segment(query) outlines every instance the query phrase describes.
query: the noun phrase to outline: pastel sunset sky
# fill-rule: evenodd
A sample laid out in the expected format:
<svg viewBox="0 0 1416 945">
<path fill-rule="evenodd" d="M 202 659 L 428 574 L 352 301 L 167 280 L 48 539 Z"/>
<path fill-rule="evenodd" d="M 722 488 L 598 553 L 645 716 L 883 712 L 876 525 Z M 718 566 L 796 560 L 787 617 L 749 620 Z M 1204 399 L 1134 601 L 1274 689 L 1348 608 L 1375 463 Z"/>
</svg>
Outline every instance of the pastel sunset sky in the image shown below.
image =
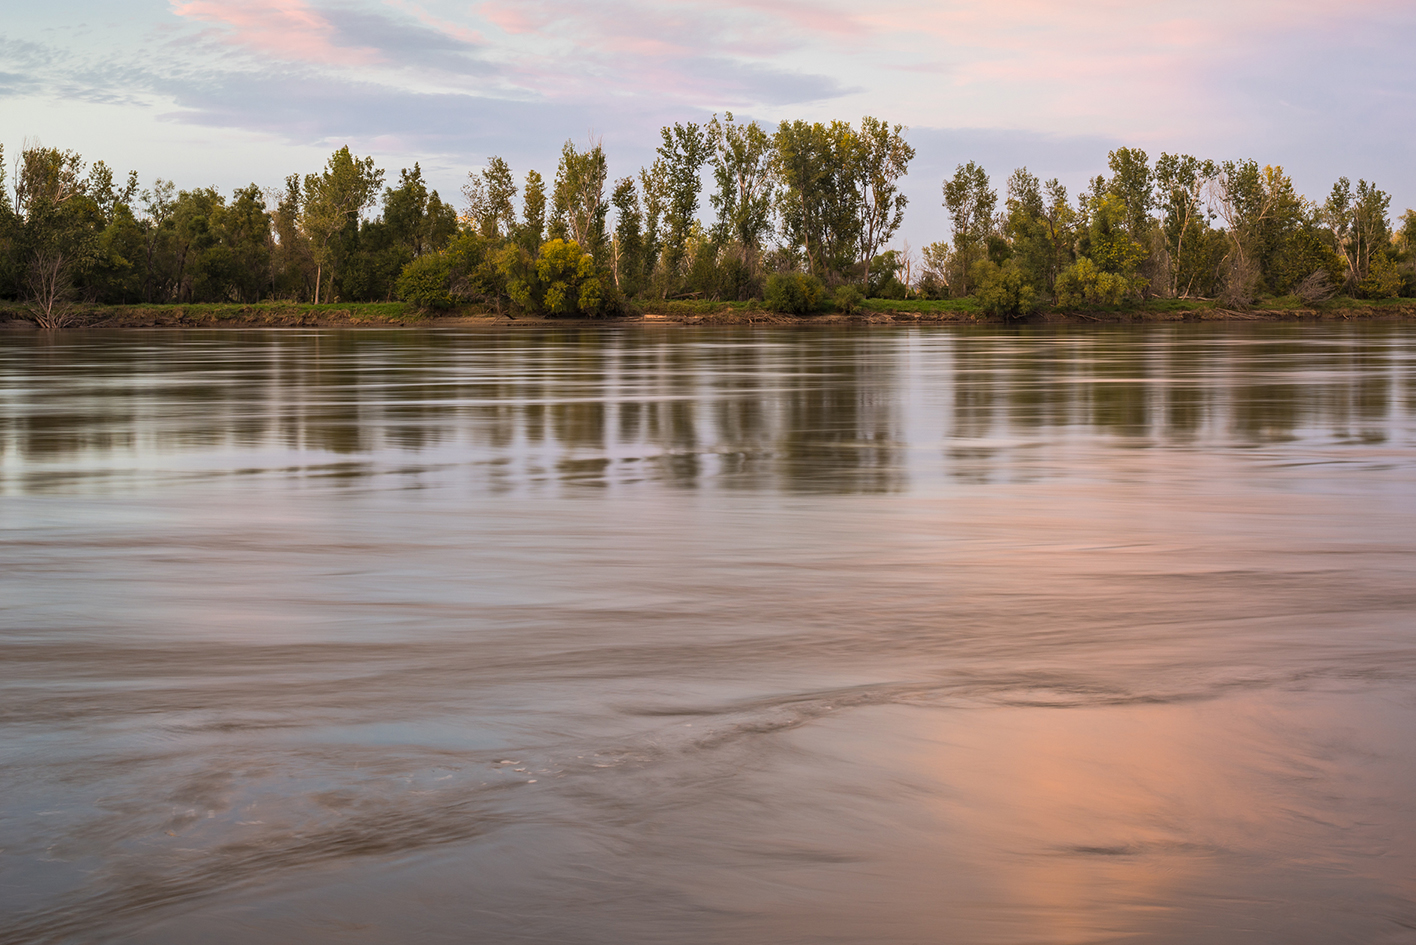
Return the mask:
<svg viewBox="0 0 1416 945">
<path fill-rule="evenodd" d="M 650 160 L 658 125 L 729 111 L 770 123 L 786 118 L 858 120 L 864 113 L 907 124 L 918 153 L 906 187 L 912 198 L 905 235 L 918 245 L 948 231 L 939 202 L 939 180 L 962 160 L 978 159 L 999 183 L 1019 164 L 1078 188 L 1118 145 L 1282 164 L 1309 197 L 1320 198 L 1339 174 L 1373 180 L 1393 195 L 1393 213 L 1416 204 L 1416 2 L 1391 0 L 1194 0 L 1187 2 L 920 0 L 656 0 L 420 0 L 54 0 L 11 5 L 0 28 L 0 135 L 9 161 L 28 137 L 141 173 L 144 185 L 159 175 L 184 186 L 276 185 L 289 173 L 314 171 L 341 143 L 374 157 L 392 175 L 417 160 L 446 197 L 491 154 L 506 156 L 519 176 L 533 166 L 550 176 L 563 140 L 602 136 L 617 177 Z"/>
</svg>

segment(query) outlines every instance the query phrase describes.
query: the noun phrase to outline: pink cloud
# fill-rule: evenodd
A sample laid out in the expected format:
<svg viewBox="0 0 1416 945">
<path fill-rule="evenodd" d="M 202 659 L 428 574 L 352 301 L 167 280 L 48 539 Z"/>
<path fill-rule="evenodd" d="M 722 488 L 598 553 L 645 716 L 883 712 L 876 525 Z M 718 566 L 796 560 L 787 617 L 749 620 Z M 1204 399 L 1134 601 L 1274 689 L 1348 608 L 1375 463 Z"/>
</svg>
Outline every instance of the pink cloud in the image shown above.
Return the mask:
<svg viewBox="0 0 1416 945">
<path fill-rule="evenodd" d="M 535 15 L 528 11 L 527 5 L 515 5 L 486 2 L 477 7 L 477 13 L 507 33 L 515 35 L 540 32 L 555 20 L 555 16 L 543 14 Z"/>
<path fill-rule="evenodd" d="M 281 60 L 328 64 L 369 64 L 381 58 L 377 50 L 367 47 L 350 48 L 338 45 L 334 40 L 336 31 L 326 19 L 301 0 L 244 0 L 240 2 L 225 0 L 172 0 L 172 8 L 177 15 L 220 25 L 228 29 L 227 41 Z"/>
<path fill-rule="evenodd" d="M 416 4 L 404 2 L 404 0 L 385 0 L 385 4 L 409 13 L 425 25 L 469 45 L 485 45 L 485 38 L 478 32 L 433 16 Z"/>
<path fill-rule="evenodd" d="M 862 33 L 873 32 L 869 17 L 854 13 L 847 13 L 818 2 L 803 2 L 799 0 L 741 0 L 731 6 L 760 13 L 765 13 L 809 32 L 827 36 L 860 38 Z"/>
<path fill-rule="evenodd" d="M 478 15 L 511 36 L 533 36 L 558 40 L 590 53 L 674 56 L 695 55 L 770 56 L 821 39 L 858 41 L 871 28 L 864 20 L 821 3 L 798 0 L 740 0 L 723 4 L 690 0 L 651 2 L 644 0 L 609 0 L 590 9 L 577 0 L 529 0 L 513 3 L 506 0 L 488 0 L 475 8 Z"/>
</svg>

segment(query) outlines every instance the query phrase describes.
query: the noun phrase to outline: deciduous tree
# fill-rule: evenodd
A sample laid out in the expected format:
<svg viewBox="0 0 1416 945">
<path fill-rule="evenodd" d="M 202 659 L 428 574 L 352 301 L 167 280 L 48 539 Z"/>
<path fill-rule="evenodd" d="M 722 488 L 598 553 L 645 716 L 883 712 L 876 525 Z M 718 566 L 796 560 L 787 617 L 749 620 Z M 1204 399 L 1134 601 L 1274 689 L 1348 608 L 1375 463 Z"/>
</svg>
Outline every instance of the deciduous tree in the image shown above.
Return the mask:
<svg viewBox="0 0 1416 945">
<path fill-rule="evenodd" d="M 331 156 L 323 173 L 304 177 L 300 222 L 309 239 L 316 266 L 315 303 L 319 304 L 323 273 L 328 269 L 332 284 L 341 256 L 336 238 L 351 225 L 356 227 L 361 214 L 373 204 L 384 178 L 384 172 L 376 168 L 372 157 L 356 158 L 345 145 Z"/>
<path fill-rule="evenodd" d="M 904 140 L 904 125 L 893 125 L 867 115 L 863 118 L 854 153 L 854 167 L 857 193 L 859 254 L 865 265 L 865 285 L 871 285 L 870 263 L 901 227 L 908 199 L 899 189 L 899 180 L 907 174 L 909 162 L 915 157 L 915 149 Z"/>
<path fill-rule="evenodd" d="M 985 256 L 988 236 L 993 232 L 997 193 L 991 188 L 987 172 L 974 161 L 957 166 L 954 176 L 943 183 L 944 204 L 950 216 L 953 232 L 953 261 L 956 277 L 950 282 L 957 285 L 957 294 L 967 296 L 970 288 L 969 272 L 973 264 Z"/>
<path fill-rule="evenodd" d="M 712 237 L 719 244 L 735 242 L 751 250 L 759 250 L 762 241 L 770 231 L 775 184 L 772 174 L 773 151 L 771 137 L 755 121 L 744 125 L 736 123 L 730 111 L 721 122 L 715 114 L 705 130 L 711 148 L 716 190 L 710 199 L 717 217 Z"/>
</svg>

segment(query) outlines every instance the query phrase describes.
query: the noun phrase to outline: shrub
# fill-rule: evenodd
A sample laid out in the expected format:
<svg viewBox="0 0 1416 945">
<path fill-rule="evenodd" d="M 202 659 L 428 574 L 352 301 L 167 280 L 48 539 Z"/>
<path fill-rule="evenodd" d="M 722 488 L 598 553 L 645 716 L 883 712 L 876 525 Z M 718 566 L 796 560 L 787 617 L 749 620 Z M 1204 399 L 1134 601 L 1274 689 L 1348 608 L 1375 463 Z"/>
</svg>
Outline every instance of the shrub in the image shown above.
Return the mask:
<svg viewBox="0 0 1416 945">
<path fill-rule="evenodd" d="M 721 247 L 707 245 L 694 255 L 687 279 L 687 288 L 703 299 L 743 301 L 761 297 L 763 282 L 757 251 L 734 242 Z"/>
<path fill-rule="evenodd" d="M 1015 317 L 1031 314 L 1037 307 L 1037 290 L 1013 264 L 998 265 L 990 260 L 984 260 L 975 266 L 974 278 L 976 287 L 975 295 L 981 309 L 984 313 Z"/>
<path fill-rule="evenodd" d="M 1085 304 L 1118 304 L 1135 288 L 1132 281 L 1121 275 L 1100 270 L 1090 258 L 1082 257 L 1062 272 L 1056 280 L 1056 290 L 1059 306 L 1074 307 Z"/>
<path fill-rule="evenodd" d="M 523 247 L 509 244 L 496 256 L 496 267 L 505 280 L 508 296 L 522 309 L 532 313 L 556 315 L 603 313 L 605 298 L 603 286 L 596 272 L 592 256 L 582 250 L 576 242 L 557 238 L 543 243 L 534 259 Z"/>
<path fill-rule="evenodd" d="M 764 293 L 764 304 L 769 311 L 800 315 L 807 315 L 817 310 L 824 294 L 823 284 L 815 276 L 799 273 L 773 273 L 767 280 Z"/>
<path fill-rule="evenodd" d="M 892 277 L 882 284 L 874 295 L 879 298 L 893 300 L 903 300 L 909 297 L 909 288 L 897 278 Z"/>
<path fill-rule="evenodd" d="M 404 268 L 397 281 L 397 291 L 400 298 L 422 309 L 438 309 L 451 307 L 455 301 L 450 290 L 452 261 L 446 252 L 440 252 L 417 257 Z"/>
<path fill-rule="evenodd" d="M 859 310 L 864 299 L 863 293 L 854 285 L 843 285 L 835 291 L 833 300 L 838 310 L 848 315 L 853 314 Z"/>
<path fill-rule="evenodd" d="M 1364 298 L 1371 299 L 1393 298 L 1399 296 L 1402 286 L 1402 276 L 1385 252 L 1376 252 L 1371 256 L 1367 275 L 1357 286 L 1358 293 Z"/>
<path fill-rule="evenodd" d="M 1319 268 L 1315 270 L 1297 284 L 1294 288 L 1294 294 L 1305 305 L 1314 305 L 1329 300 L 1334 296 L 1336 291 L 1326 269 Z"/>
<path fill-rule="evenodd" d="M 1257 300 L 1261 274 L 1258 265 L 1251 259 L 1234 256 L 1226 262 L 1217 295 L 1217 301 L 1221 307 L 1243 309 L 1253 304 Z"/>
</svg>

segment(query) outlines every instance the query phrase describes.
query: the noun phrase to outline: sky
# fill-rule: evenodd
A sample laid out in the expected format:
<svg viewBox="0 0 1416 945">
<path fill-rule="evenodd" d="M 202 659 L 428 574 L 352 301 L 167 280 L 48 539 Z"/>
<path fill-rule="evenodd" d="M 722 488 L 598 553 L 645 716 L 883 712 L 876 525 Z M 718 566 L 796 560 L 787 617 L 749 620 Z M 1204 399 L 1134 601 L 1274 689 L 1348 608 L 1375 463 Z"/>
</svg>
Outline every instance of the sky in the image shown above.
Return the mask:
<svg viewBox="0 0 1416 945">
<path fill-rule="evenodd" d="M 151 183 L 156 176 L 190 187 L 278 186 L 288 174 L 316 172 L 339 145 L 374 157 L 391 178 L 415 161 L 447 198 L 493 154 L 505 157 L 519 176 L 532 166 L 551 177 L 563 142 L 603 139 L 615 178 L 650 162 L 660 125 L 732 111 L 738 120 L 851 120 L 870 115 L 906 125 L 917 154 L 904 187 L 911 200 L 902 235 L 916 247 L 948 235 L 939 184 L 961 161 L 978 160 L 1000 186 L 1017 165 L 1079 189 L 1105 167 L 1108 150 L 1122 146 L 1282 165 L 1306 195 L 1320 200 L 1340 174 L 1374 181 L 1391 195 L 1394 215 L 1416 201 L 1416 2 L 1387 0 L 1159 0 L 949 0 L 719 0 L 421 0 L 53 0 L 12 5 L 0 25 L 0 138 L 9 164 L 27 139 L 73 150 Z"/>
</svg>

